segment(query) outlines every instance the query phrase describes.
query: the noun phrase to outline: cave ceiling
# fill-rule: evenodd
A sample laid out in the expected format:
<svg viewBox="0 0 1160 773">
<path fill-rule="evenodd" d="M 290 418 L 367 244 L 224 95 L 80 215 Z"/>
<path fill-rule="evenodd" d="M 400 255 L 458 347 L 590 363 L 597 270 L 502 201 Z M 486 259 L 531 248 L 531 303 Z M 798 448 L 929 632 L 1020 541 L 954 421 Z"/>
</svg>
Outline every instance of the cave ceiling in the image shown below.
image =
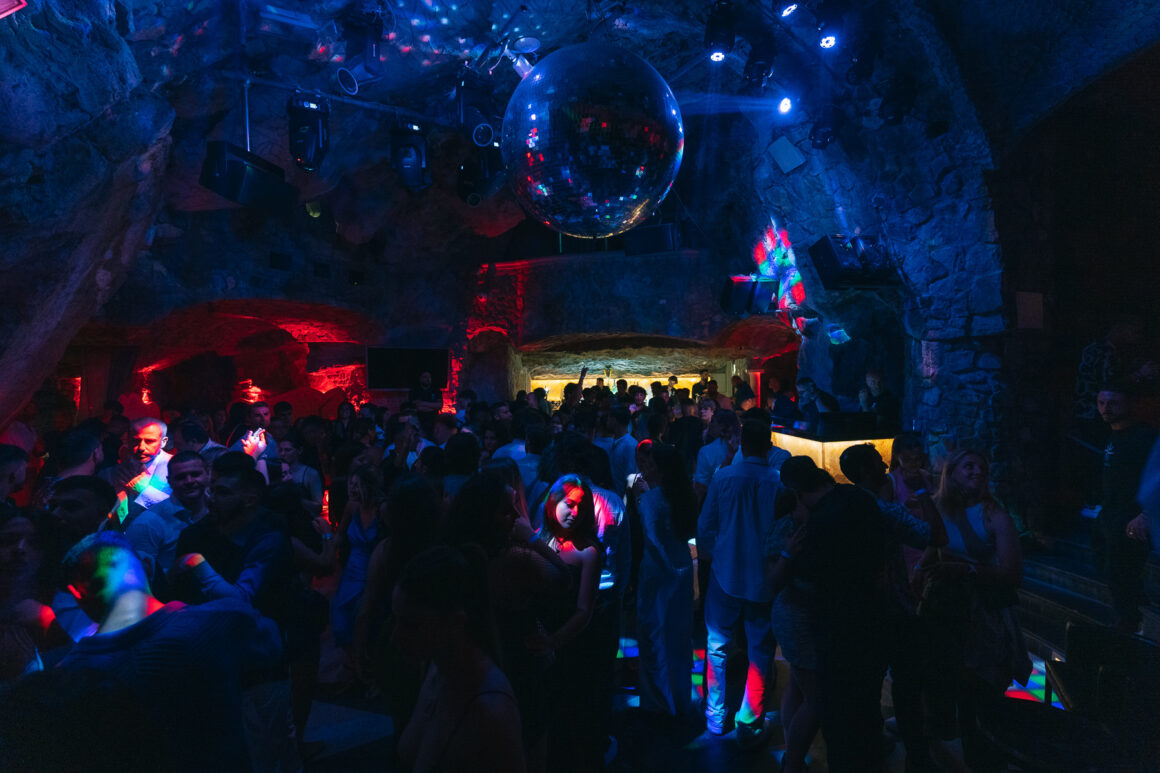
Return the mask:
<svg viewBox="0 0 1160 773">
<path fill-rule="evenodd" d="M 793 16 L 780 18 L 781 2 L 736 2 L 737 46 L 721 65 L 709 65 L 702 43 L 710 4 L 707 0 L 332 0 L 100 2 L 51 1 L 32 4 L 0 24 L 33 25 L 45 43 L 26 58 L 42 58 L 46 94 L 64 80 L 56 99 L 36 104 L 34 81 L 5 95 L 0 137 L 32 147 L 69 134 L 91 116 L 135 89 L 160 96 L 173 112 L 170 154 L 164 180 L 164 205 L 169 212 L 197 212 L 238 207 L 197 183 L 209 139 L 245 145 L 247 124 L 252 151 L 284 170 L 299 199 L 332 219 L 337 237 L 348 244 L 367 244 L 377 236 L 406 242 L 440 237 L 448 249 L 472 250 L 472 241 L 456 240 L 456 234 L 489 238 L 508 232 L 525 218 L 505 188 L 473 208 L 456 198 L 456 171 L 478 153 L 457 118 L 456 90 L 465 66 L 492 91 L 493 115 L 500 117 L 518 78 L 503 50 L 537 48 L 526 57 L 532 61 L 566 45 L 591 40 L 615 43 L 641 54 L 670 82 L 688 119 L 708 113 L 771 109 L 777 95 L 790 92 L 801 99 L 800 121 L 815 122 L 830 103 L 842 104 L 872 130 L 884 100 L 914 101 L 913 92 L 947 87 L 930 79 L 924 47 L 950 45 L 989 134 L 1021 129 L 1096 74 L 1152 41 L 1160 30 L 1160 14 L 1146 14 L 1147 2 L 945 2 L 941 0 L 846 0 L 844 44 L 829 53 L 818 50 L 816 24 L 826 3 L 805 1 Z M 316 173 L 297 169 L 288 149 L 287 99 L 297 91 L 324 94 L 331 99 L 330 151 Z M 391 130 L 414 123 L 426 133 L 435 183 L 422 201 L 402 186 L 390 164 Z M 98 40 L 109 50 L 103 68 L 64 74 L 72 45 Z M 746 61 L 755 49 L 775 51 L 772 75 L 762 93 L 745 90 Z M 945 40 L 917 40 L 908 20 L 920 14 L 932 17 Z M 339 88 L 340 69 L 367 70 L 353 97 Z M 928 101 L 919 118 L 934 130 L 952 118 Z M 764 141 L 735 149 L 742 159 L 766 152 Z M 1087 29 L 1085 56 L 1070 56 Z M 241 95 L 248 80 L 248 111 Z M 28 66 L 14 50 L 13 64 Z"/>
</svg>

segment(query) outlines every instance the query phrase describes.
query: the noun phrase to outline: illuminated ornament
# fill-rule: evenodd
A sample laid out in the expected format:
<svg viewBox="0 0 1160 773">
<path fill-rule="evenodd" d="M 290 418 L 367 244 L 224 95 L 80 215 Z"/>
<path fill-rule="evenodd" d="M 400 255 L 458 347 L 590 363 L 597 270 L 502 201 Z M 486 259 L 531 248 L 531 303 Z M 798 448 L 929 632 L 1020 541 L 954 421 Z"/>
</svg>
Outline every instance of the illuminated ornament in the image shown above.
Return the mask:
<svg viewBox="0 0 1160 773">
<path fill-rule="evenodd" d="M 585 43 L 560 49 L 541 60 L 515 90 L 508 105 L 502 128 L 502 154 L 514 193 L 530 216 L 559 232 L 580 238 L 601 238 L 623 233 L 643 221 L 661 204 L 677 176 L 684 149 L 683 125 L 677 100 L 663 78 L 643 58 L 623 49 L 600 43 Z"/>
<path fill-rule="evenodd" d="M 780 101 L 778 105 L 778 109 L 779 113 L 784 114 L 788 113 L 792 108 L 793 104 L 791 99 L 789 97 L 785 97 Z"/>
<path fill-rule="evenodd" d="M 819 46 L 824 49 L 831 49 L 836 45 L 837 39 L 835 35 L 823 35 L 819 41 Z"/>
<path fill-rule="evenodd" d="M 805 291 L 802 279 L 796 265 L 796 258 L 787 231 L 779 226 L 771 216 L 770 224 L 765 230 L 754 248 L 754 259 L 760 275 L 777 278 L 779 284 L 777 298 L 777 309 L 793 311 L 805 303 Z"/>
<path fill-rule="evenodd" d="M 799 7 L 797 3 L 791 3 L 784 6 L 781 11 L 780 14 L 782 18 L 786 18 L 792 15 Z"/>
</svg>

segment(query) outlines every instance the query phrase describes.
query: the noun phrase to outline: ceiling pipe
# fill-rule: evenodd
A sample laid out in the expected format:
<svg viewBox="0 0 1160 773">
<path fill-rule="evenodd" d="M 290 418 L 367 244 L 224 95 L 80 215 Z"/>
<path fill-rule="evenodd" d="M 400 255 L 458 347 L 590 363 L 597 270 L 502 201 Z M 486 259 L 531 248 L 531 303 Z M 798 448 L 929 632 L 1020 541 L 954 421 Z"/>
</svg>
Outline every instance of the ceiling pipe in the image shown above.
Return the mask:
<svg viewBox="0 0 1160 773">
<path fill-rule="evenodd" d="M 426 125 L 449 129 L 458 128 L 445 121 L 401 107 L 347 98 L 328 94 L 328 99 L 332 102 L 343 103 L 369 111 L 390 114 L 395 116 L 408 118 Z M 227 71 L 222 73 L 222 77 L 248 84 L 257 85 L 296 93 L 302 89 L 298 86 L 277 81 L 255 77 L 241 73 Z"/>
</svg>

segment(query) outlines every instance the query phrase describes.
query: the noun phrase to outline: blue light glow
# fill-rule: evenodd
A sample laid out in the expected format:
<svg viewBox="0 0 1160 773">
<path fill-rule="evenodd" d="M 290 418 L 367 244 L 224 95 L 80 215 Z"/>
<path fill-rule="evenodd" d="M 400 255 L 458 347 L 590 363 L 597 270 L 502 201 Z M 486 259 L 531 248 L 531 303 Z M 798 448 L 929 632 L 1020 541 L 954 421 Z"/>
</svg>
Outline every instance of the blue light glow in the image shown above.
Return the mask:
<svg viewBox="0 0 1160 773">
<path fill-rule="evenodd" d="M 797 3 L 790 3 L 783 8 L 780 14 L 782 18 L 788 17 L 794 13 L 799 7 Z"/>
<path fill-rule="evenodd" d="M 832 49 L 836 44 L 837 40 L 835 35 L 825 35 L 819 41 L 819 46 L 824 49 Z"/>
<path fill-rule="evenodd" d="M 713 51 L 710 56 L 710 60 L 714 62 L 722 62 L 725 58 L 725 54 L 720 51 Z"/>
<path fill-rule="evenodd" d="M 782 114 L 786 114 L 791 110 L 793 106 L 793 102 L 789 97 L 785 97 L 779 102 L 778 107 L 778 112 Z"/>
</svg>

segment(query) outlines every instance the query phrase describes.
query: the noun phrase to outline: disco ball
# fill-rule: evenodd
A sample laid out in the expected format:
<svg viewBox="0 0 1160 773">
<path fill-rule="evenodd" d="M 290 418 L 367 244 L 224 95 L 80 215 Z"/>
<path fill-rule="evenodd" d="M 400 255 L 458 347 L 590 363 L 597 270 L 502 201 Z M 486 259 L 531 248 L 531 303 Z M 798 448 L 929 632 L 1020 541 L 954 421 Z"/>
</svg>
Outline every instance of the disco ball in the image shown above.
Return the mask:
<svg viewBox="0 0 1160 773">
<path fill-rule="evenodd" d="M 617 47 L 598 43 L 586 43 L 563 48 L 542 59 L 520 82 L 507 107 L 502 130 L 502 152 L 513 190 L 523 207 L 534 217 L 558 232 L 577 237 L 600 238 L 625 232 L 644 220 L 659 206 L 675 180 L 683 156 L 684 138 L 680 109 L 671 90 L 659 73 L 641 57 Z"/>
</svg>

